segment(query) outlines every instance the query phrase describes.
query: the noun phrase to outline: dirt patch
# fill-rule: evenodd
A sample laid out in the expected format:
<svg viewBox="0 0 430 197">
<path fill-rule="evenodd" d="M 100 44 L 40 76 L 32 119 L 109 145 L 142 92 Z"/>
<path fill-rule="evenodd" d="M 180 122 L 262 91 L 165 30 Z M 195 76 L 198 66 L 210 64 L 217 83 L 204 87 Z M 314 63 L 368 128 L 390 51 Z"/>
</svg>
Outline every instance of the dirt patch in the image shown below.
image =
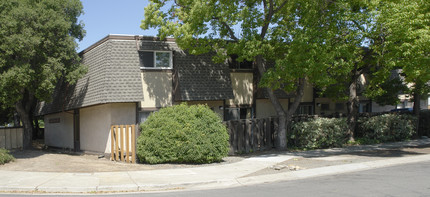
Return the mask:
<svg viewBox="0 0 430 197">
<path fill-rule="evenodd" d="M 78 154 L 66 151 L 51 149 L 46 150 L 34 149 L 33 150 L 13 151 L 10 153 L 17 159 L 13 162 L 11 162 L 4 165 L 0 165 L 0 170 L 21 171 L 44 172 L 98 172 L 121 171 L 130 171 L 153 170 L 160 169 L 183 168 L 199 167 L 204 166 L 219 165 L 223 165 L 244 160 L 240 157 L 225 157 L 222 162 L 210 164 L 192 165 L 194 164 L 159 164 L 155 165 L 143 164 L 132 164 L 128 163 L 111 161 L 107 158 L 101 157 L 99 155 L 89 154 Z"/>
</svg>

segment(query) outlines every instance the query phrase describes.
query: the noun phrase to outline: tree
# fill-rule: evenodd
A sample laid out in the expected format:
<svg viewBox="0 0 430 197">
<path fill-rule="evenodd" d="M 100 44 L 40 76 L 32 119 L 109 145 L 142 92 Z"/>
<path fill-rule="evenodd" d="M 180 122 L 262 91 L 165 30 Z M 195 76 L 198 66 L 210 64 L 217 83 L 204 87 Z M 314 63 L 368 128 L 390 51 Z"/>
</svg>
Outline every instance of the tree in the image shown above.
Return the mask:
<svg viewBox="0 0 430 197">
<path fill-rule="evenodd" d="M 229 1 L 203 1 L 199 0 L 189 1 L 175 1 L 168 4 L 164 1 L 152 0 L 145 10 L 145 17 L 140 26 L 144 29 L 159 27 L 159 35 L 162 39 L 167 36 L 174 36 L 179 46 L 193 54 L 203 53 L 213 51 L 217 52 L 216 60 L 224 61 L 227 55 L 234 54 L 238 56 L 238 60 L 244 60 L 253 61 L 261 78 L 259 85 L 267 92 L 279 118 L 279 131 L 276 145 L 278 149 L 286 149 L 286 130 L 293 114 L 297 111 L 306 82 L 316 86 L 325 87 L 336 82 L 328 75 L 330 70 L 335 70 L 339 75 L 349 71 L 343 67 L 351 65 L 353 61 L 343 61 L 346 59 L 355 60 L 355 53 L 344 53 L 351 48 L 351 43 L 347 41 L 357 35 L 352 33 L 344 35 L 344 31 L 348 26 L 350 21 L 342 20 L 357 3 L 349 3 L 349 1 L 333 1 L 265 0 L 243 1 L 239 0 Z M 294 99 L 288 110 L 284 110 L 273 91 L 279 89 L 295 94 Z M 343 55 L 348 55 L 340 60 L 336 58 Z M 267 62 L 275 62 L 274 67 Z"/>
<path fill-rule="evenodd" d="M 29 148 L 31 144 L 32 134 L 32 118 L 37 101 L 49 101 L 56 83 L 60 78 L 64 78 L 68 83 L 73 83 L 86 71 L 85 67 L 81 65 L 78 55 L 75 50 L 77 46 L 75 39 L 81 40 L 84 35 L 83 24 L 77 22 L 77 18 L 82 12 L 82 3 L 78 0 L 47 0 L 41 1 L 25 0 L 0 1 L 0 102 L 8 106 L 14 106 L 20 117 L 24 127 L 24 148 Z"/>
<path fill-rule="evenodd" d="M 413 96 L 414 102 L 414 106 L 413 110 L 415 115 L 419 117 L 420 101 L 423 95 L 427 95 L 430 90 L 430 67 L 430 17 L 429 13 L 430 7 L 430 2 L 423 0 L 413 0 L 409 1 L 399 0 L 394 1 L 381 1 L 379 4 L 379 13 L 377 19 L 377 34 L 378 38 L 373 48 L 378 52 L 380 64 L 385 64 L 392 69 L 401 69 L 404 76 L 404 82 L 412 85 L 410 92 Z"/>
</svg>

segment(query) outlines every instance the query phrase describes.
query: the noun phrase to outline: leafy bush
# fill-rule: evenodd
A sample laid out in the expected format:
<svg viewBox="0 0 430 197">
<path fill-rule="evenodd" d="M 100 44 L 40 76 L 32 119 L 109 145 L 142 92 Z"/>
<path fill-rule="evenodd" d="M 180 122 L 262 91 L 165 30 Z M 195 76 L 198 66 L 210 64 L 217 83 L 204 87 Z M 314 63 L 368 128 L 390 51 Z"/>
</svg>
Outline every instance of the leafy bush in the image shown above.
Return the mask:
<svg viewBox="0 0 430 197">
<path fill-rule="evenodd" d="M 0 148 L 0 165 L 2 165 L 11 161 L 14 161 L 15 158 L 11 155 L 10 155 L 8 150 Z"/>
<path fill-rule="evenodd" d="M 363 120 L 360 120 L 359 129 L 364 138 L 375 140 L 380 142 L 399 141 L 409 139 L 416 133 L 415 124 L 416 118 L 411 115 L 387 114 L 383 114 L 385 115 L 381 115 L 368 118 L 364 118 Z"/>
<path fill-rule="evenodd" d="M 291 132 L 288 133 L 288 143 L 292 146 L 299 148 L 311 149 L 320 148 L 339 147 L 344 145 L 348 141 L 346 118 L 316 118 L 306 122 L 302 122 L 294 123 L 292 126 Z"/>
<path fill-rule="evenodd" d="M 229 148 L 229 137 L 226 126 L 222 124 L 221 118 L 206 105 L 195 105 L 189 106 L 185 103 L 175 106 L 164 108 L 158 112 L 151 114 L 145 122 L 141 124 L 141 134 L 138 139 L 137 148 L 137 155 L 140 161 L 153 164 L 170 162 L 179 163 L 207 163 L 219 161 L 228 154 Z"/>
</svg>

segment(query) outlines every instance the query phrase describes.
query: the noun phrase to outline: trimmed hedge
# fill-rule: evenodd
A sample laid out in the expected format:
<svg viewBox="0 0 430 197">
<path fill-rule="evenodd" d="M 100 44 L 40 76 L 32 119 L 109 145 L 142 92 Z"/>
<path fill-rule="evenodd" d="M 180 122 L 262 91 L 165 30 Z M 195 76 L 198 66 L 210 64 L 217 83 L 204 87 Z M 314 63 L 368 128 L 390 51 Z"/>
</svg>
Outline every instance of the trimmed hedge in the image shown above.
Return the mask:
<svg viewBox="0 0 430 197">
<path fill-rule="evenodd" d="M 366 118 L 362 118 L 358 127 L 358 131 L 363 138 L 373 140 L 380 142 L 402 141 L 403 140 L 410 139 L 416 132 L 415 124 L 417 120 L 414 116 L 406 114 L 401 115 L 397 114 L 383 114 L 383 115 Z"/>
<path fill-rule="evenodd" d="M 314 149 L 319 148 L 341 147 L 343 145 L 348 141 L 348 136 L 346 133 L 347 129 L 346 118 L 316 118 L 310 120 L 306 122 L 298 122 L 293 124 L 290 132 L 288 132 L 288 144 L 296 148 Z"/>
<path fill-rule="evenodd" d="M 11 155 L 10 155 L 8 150 L 0 148 L 0 165 L 2 165 L 11 161 L 13 161 L 16 159 Z"/>
<path fill-rule="evenodd" d="M 302 122 L 293 122 L 290 132 L 287 133 L 288 146 L 303 149 L 313 149 L 322 148 L 341 147 L 348 143 L 347 127 L 346 118 L 320 118 L 316 117 Z M 417 120 L 414 116 L 407 114 L 383 114 L 378 116 L 368 117 L 361 117 L 357 123 L 356 136 L 356 144 L 372 144 L 385 142 L 400 141 L 409 139 L 416 133 L 415 124 Z"/>
<path fill-rule="evenodd" d="M 206 105 L 193 105 L 189 106 L 185 103 L 164 108 L 157 112 L 150 115 L 146 121 L 141 124 L 141 134 L 138 139 L 137 146 L 137 155 L 140 161 L 152 164 L 161 163 L 208 163 L 220 161 L 227 156 L 229 149 L 229 137 L 226 126 L 222 122 L 221 118 Z"/>
</svg>

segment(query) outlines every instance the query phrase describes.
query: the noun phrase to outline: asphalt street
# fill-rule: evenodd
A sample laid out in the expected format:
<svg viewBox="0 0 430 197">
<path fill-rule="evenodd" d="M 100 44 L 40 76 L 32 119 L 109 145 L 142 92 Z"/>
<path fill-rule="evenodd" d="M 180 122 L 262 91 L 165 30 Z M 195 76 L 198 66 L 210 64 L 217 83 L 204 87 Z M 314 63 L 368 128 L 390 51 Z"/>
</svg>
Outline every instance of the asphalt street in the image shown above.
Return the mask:
<svg viewBox="0 0 430 197">
<path fill-rule="evenodd" d="M 106 194 L 100 194 L 96 196 L 110 197 L 116 196 L 131 197 L 137 196 L 154 197 L 176 196 L 181 197 L 211 197 L 228 196 L 247 197 L 278 196 L 289 196 L 287 197 L 301 196 L 361 196 L 430 196 L 430 162 L 419 162 L 410 164 L 394 166 L 364 171 L 311 178 L 299 180 L 286 181 L 222 189 L 210 190 L 182 191 L 175 191 L 152 193 L 146 193 Z M 43 196 L 56 196 L 62 194 L 0 194 L 1 197 L 6 196 L 28 196 L 32 195 Z M 69 196 L 95 196 L 94 194 L 87 194 L 85 195 L 66 195 Z"/>
</svg>

